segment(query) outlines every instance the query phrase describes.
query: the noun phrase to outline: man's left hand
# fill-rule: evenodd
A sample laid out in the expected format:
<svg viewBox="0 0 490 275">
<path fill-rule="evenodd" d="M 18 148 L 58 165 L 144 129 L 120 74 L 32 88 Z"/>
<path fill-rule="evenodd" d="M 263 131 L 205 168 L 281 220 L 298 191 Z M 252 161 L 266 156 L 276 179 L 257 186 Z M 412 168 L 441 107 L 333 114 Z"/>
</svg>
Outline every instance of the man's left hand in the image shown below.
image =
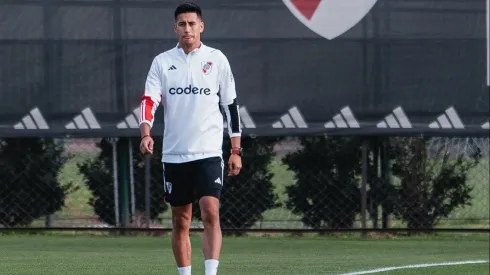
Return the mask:
<svg viewBox="0 0 490 275">
<path fill-rule="evenodd" d="M 235 154 L 231 154 L 231 155 L 228 162 L 228 176 L 234 176 L 238 175 L 242 166 L 242 163 L 241 158 L 239 155 Z"/>
</svg>

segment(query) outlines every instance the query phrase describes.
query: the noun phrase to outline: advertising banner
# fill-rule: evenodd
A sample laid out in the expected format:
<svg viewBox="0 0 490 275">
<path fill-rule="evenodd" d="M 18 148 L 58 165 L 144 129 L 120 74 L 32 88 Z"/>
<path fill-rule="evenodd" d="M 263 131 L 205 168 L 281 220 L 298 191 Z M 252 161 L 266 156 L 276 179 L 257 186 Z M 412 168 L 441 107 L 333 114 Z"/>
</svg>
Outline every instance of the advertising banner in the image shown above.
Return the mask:
<svg viewBox="0 0 490 275">
<path fill-rule="evenodd" d="M 315 0 L 270 0 L 252 1 L 232 0 L 198 1 L 203 9 L 205 28 L 202 38 L 204 44 L 221 50 L 229 59 L 236 83 L 243 131 L 245 135 L 489 135 L 488 5 L 485 0 L 454 1 L 376 0 L 329 1 Z M 138 136 L 139 106 L 147 73 L 155 56 L 176 46 L 173 12 L 179 1 L 110 0 L 104 1 L 33 1 L 19 0 L 0 5 L 0 17 L 7 24 L 0 24 L 0 137 L 25 136 Z M 163 110 L 161 106 L 157 112 L 153 133 L 158 134 L 164 130 Z"/>
</svg>

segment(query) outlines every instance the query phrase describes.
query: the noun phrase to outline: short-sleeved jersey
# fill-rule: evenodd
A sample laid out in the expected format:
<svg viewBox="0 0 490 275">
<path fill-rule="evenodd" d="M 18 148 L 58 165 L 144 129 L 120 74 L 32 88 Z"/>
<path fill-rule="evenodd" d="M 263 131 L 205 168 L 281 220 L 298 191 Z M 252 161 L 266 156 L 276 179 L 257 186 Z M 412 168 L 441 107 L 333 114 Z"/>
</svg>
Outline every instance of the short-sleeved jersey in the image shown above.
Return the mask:
<svg viewBox="0 0 490 275">
<path fill-rule="evenodd" d="M 199 48 L 187 54 L 178 45 L 174 48 L 160 54 L 154 58 L 147 76 L 144 95 L 141 104 L 140 125 L 147 122 L 152 128 L 154 120 L 154 114 L 160 103 L 163 105 L 164 115 L 163 156 L 161 161 L 173 163 L 181 163 L 214 156 L 222 156 L 224 121 L 220 106 L 227 106 L 235 102 L 237 97 L 233 75 L 227 58 L 221 51 L 202 44 Z M 232 120 L 228 119 L 229 137 L 241 136 L 239 117 L 236 125 L 232 126 Z"/>
</svg>

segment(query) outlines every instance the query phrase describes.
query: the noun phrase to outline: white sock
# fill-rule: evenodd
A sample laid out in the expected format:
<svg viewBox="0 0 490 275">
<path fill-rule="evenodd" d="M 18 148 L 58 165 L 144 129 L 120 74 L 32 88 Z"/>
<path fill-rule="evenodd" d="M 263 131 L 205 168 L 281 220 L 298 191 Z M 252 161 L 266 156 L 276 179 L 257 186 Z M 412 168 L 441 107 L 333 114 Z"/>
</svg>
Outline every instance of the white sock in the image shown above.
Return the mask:
<svg viewBox="0 0 490 275">
<path fill-rule="evenodd" d="M 179 273 L 179 275 L 191 275 L 191 266 L 187 266 L 185 267 L 179 267 L 177 268 Z"/>
<path fill-rule="evenodd" d="M 205 260 L 205 275 L 217 275 L 217 273 L 219 262 L 218 260 L 210 259 L 209 260 Z"/>
</svg>

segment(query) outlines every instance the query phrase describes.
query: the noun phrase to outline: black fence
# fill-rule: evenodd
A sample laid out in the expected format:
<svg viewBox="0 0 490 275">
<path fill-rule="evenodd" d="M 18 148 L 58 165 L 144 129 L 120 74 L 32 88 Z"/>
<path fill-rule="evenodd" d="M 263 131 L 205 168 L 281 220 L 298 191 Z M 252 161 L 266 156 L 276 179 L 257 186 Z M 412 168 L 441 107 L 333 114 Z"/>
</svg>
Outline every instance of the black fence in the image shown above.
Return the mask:
<svg viewBox="0 0 490 275">
<path fill-rule="evenodd" d="M 204 43 L 222 50 L 230 61 L 237 85 L 245 146 L 244 168 L 240 177 L 226 179 L 221 213 L 223 230 L 358 230 L 371 229 L 400 230 L 489 230 L 489 224 L 489 53 L 488 7 L 485 0 L 457 1 L 380 0 L 349 7 L 320 1 L 311 7 L 299 5 L 297 1 L 264 0 L 252 2 L 207 0 L 198 2 L 204 9 Z M 155 55 L 177 45 L 173 28 L 173 10 L 180 1 L 108 0 L 65 1 L 47 0 L 2 0 L 0 6 L 0 45 L 0 223 L 5 231 L 14 228 L 97 228 L 170 229 L 168 206 L 163 200 L 160 157 L 145 159 L 139 152 L 138 109 L 146 75 Z M 163 134 L 162 107 L 158 109 L 153 135 Z M 200 229 L 199 216 L 196 212 L 193 228 Z"/>
<path fill-rule="evenodd" d="M 442 230 L 489 230 L 489 138 L 474 138 L 374 137 L 368 138 L 348 137 L 256 138 L 244 137 L 243 142 L 245 149 L 243 170 L 237 178 L 225 177 L 221 213 L 222 230 L 289 231 L 410 230 L 415 231 Z M 5 230 L 37 228 L 79 230 L 129 228 L 133 230 L 171 230 L 170 208 L 163 199 L 161 153 L 145 158 L 138 151 L 139 139 L 61 139 L 11 138 L 2 140 L 0 148 L 1 177 L 0 206 L 0 222 Z M 195 210 L 192 229 L 199 230 L 203 227 Z M 157 139 L 156 151 L 161 148 L 161 140 Z"/>
</svg>

